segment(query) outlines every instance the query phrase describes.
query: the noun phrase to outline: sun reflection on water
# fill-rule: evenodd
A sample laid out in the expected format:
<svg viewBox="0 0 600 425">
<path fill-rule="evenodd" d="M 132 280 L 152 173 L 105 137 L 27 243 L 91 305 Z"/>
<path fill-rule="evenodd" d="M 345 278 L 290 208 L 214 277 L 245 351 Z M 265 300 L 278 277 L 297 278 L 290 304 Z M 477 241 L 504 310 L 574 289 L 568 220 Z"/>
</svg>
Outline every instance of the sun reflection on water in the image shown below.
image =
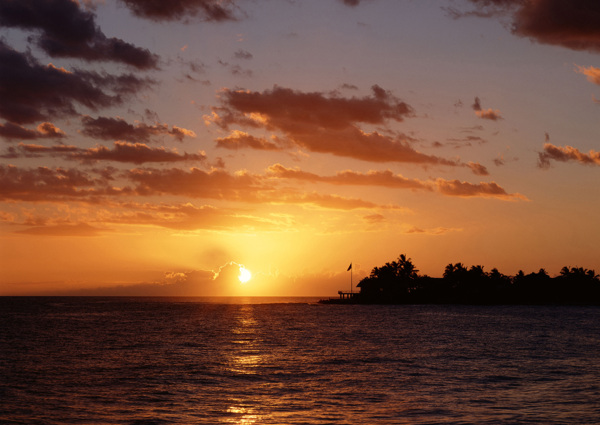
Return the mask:
<svg viewBox="0 0 600 425">
<path fill-rule="evenodd" d="M 227 371 L 235 376 L 244 376 L 255 375 L 259 373 L 260 366 L 265 362 L 266 356 L 262 349 L 258 326 L 260 325 L 254 316 L 254 307 L 251 305 L 243 305 L 238 312 L 235 324 L 230 330 L 232 335 L 231 344 L 231 350 L 228 356 L 227 363 Z M 237 397 L 230 400 L 230 404 L 226 411 L 230 416 L 226 422 L 240 425 L 261 423 L 264 419 L 264 415 L 260 415 L 256 408 L 252 406 L 252 400 Z M 238 394 L 239 397 L 244 395 Z"/>
<path fill-rule="evenodd" d="M 236 318 L 237 324 L 231 329 L 231 333 L 235 336 L 232 340 L 232 349 L 228 361 L 228 371 L 238 374 L 248 375 L 257 373 L 256 369 L 262 364 L 265 356 L 260 347 L 260 340 L 257 329 L 258 323 L 254 316 L 253 305 L 245 305 L 240 308 L 239 313 Z"/>
<path fill-rule="evenodd" d="M 258 421 L 262 416 L 255 414 L 254 409 L 250 408 L 243 407 L 237 406 L 231 406 L 227 409 L 227 413 L 228 413 L 236 416 L 231 418 L 226 422 L 229 423 L 243 425 L 259 423 Z"/>
</svg>

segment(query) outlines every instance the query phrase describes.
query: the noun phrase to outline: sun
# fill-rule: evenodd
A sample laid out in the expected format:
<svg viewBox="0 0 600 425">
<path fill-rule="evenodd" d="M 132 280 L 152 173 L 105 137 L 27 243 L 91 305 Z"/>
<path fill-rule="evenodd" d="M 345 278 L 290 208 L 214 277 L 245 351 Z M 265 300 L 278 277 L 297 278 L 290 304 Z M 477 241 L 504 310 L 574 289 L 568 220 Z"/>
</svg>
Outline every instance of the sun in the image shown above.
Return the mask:
<svg viewBox="0 0 600 425">
<path fill-rule="evenodd" d="M 239 267 L 239 274 L 238 278 L 242 284 L 246 283 L 247 282 L 251 279 L 252 275 L 250 271 L 243 266 L 241 264 Z"/>
</svg>

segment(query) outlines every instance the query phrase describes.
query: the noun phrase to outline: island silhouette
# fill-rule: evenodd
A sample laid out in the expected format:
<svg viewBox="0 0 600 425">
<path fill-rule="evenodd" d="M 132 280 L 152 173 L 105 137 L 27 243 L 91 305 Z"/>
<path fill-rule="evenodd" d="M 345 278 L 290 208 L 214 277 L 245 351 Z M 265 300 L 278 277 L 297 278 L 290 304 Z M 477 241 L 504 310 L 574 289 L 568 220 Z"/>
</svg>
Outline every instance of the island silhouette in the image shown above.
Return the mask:
<svg viewBox="0 0 600 425">
<path fill-rule="evenodd" d="M 593 270 L 580 267 L 563 267 L 558 276 L 552 277 L 543 268 L 536 272 L 526 274 L 521 270 L 514 276 L 502 274 L 496 267 L 486 273 L 482 265 L 472 265 L 469 269 L 461 263 L 450 263 L 446 266 L 442 278 L 437 278 L 418 274 L 419 270 L 405 254 L 400 254 L 397 259 L 380 267 L 374 267 L 369 276 L 364 278 L 357 284 L 358 292 L 350 292 L 338 291 L 339 297 L 321 300 L 322 303 L 340 304 L 465 304 L 488 305 L 526 304 L 537 305 L 600 305 L 600 276 Z"/>
</svg>

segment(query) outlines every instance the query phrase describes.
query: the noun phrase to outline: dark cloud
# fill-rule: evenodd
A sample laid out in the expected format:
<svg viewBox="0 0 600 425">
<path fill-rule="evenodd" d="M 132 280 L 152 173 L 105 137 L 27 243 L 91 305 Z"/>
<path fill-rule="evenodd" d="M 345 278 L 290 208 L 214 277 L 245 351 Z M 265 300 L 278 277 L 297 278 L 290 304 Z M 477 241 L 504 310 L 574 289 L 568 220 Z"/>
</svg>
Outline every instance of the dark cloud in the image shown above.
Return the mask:
<svg viewBox="0 0 600 425">
<path fill-rule="evenodd" d="M 447 145 L 450 145 L 456 148 L 468 147 L 473 146 L 474 143 L 481 145 L 486 143 L 488 141 L 479 136 L 469 135 L 468 136 L 459 138 L 451 138 L 447 139 L 448 141 Z M 440 146 L 444 146 L 441 144 L 440 142 Z"/>
<path fill-rule="evenodd" d="M 148 125 L 144 123 L 130 124 L 121 118 L 99 117 L 95 119 L 89 116 L 84 116 L 82 119 L 83 128 L 82 133 L 91 137 L 107 140 L 125 140 L 133 142 L 149 142 L 153 136 L 160 135 L 169 135 L 180 141 L 185 137 L 196 137 L 193 131 L 174 126 L 169 130 L 168 124 L 162 124 Z"/>
<path fill-rule="evenodd" d="M 563 162 L 575 161 L 583 165 L 600 165 L 600 152 L 591 150 L 587 153 L 582 152 L 576 148 L 569 146 L 562 147 L 560 146 L 556 146 L 550 143 L 545 143 L 543 152 L 539 152 L 538 165 L 541 168 L 549 168 L 552 160 Z"/>
<path fill-rule="evenodd" d="M 52 57 L 68 57 L 77 58 L 88 61 L 106 61 L 119 62 L 141 69 L 157 68 L 158 57 L 146 49 L 140 48 L 117 38 L 109 38 L 105 36 L 95 22 L 95 17 L 93 13 L 82 9 L 78 2 L 70 0 L 3 0 L 0 4 L 0 26 L 13 27 L 37 32 L 35 36 L 31 37 L 42 50 Z"/>
<path fill-rule="evenodd" d="M 171 20 L 186 20 L 190 17 L 196 17 L 206 21 L 218 21 L 236 20 L 235 11 L 237 9 L 236 2 L 232 0 L 171 0 L 167 1 L 159 0 L 119 0 L 133 12 L 136 16 L 156 21 Z"/>
<path fill-rule="evenodd" d="M 7 151 L 7 153 L 0 156 L 3 158 L 33 158 L 45 156 L 64 156 L 68 157 L 73 154 L 81 151 L 81 149 L 75 146 L 60 144 L 48 147 L 42 145 L 19 143 L 18 147 L 10 147 Z"/>
<path fill-rule="evenodd" d="M 136 192 L 141 195 L 149 195 L 168 194 L 185 196 L 197 198 L 228 199 L 232 200 L 246 199 L 252 196 L 257 189 L 265 190 L 262 179 L 246 173 L 241 173 L 233 175 L 223 170 L 217 170 L 205 171 L 194 167 L 188 170 L 176 168 L 165 169 L 141 168 L 130 170 L 127 174 L 128 179 L 137 184 Z"/>
<path fill-rule="evenodd" d="M 292 142 L 316 152 L 333 153 L 337 155 L 375 161 L 398 161 L 428 163 L 454 163 L 417 152 L 404 140 L 396 140 L 377 132 L 365 133 L 357 127 L 357 123 L 376 124 L 384 124 L 388 120 L 403 121 L 405 117 L 414 115 L 412 108 L 378 86 L 372 86 L 372 96 L 347 98 L 315 92 L 306 93 L 276 86 L 261 93 L 239 90 L 223 90 L 222 97 L 225 107 L 213 109 L 212 121 L 224 128 L 228 128 L 235 124 L 251 127 L 283 131 Z"/>
<path fill-rule="evenodd" d="M 50 65 L 42 66 L 32 56 L 15 51 L 0 40 L 0 111 L 0 117 L 17 124 L 30 123 L 60 116 L 76 115 L 75 103 L 93 110 L 122 103 L 126 95 L 135 93 L 151 84 L 151 80 L 137 77 L 131 74 L 113 75 L 77 70 L 70 71 Z"/>
<path fill-rule="evenodd" d="M 450 15 L 456 18 L 467 16 L 475 16 L 487 18 L 494 17 L 507 17 L 510 21 L 510 30 L 515 36 L 526 37 L 539 43 L 560 46 L 580 51 L 600 52 L 600 2 L 581 0 L 577 1 L 549 0 L 526 1 L 520 0 L 470 0 L 475 6 L 475 10 L 467 11 L 459 11 L 455 9 L 449 9 Z"/>
<path fill-rule="evenodd" d="M 496 198 L 504 200 L 526 200 L 527 198 L 517 193 L 511 194 L 494 182 L 488 183 L 482 182 L 477 184 L 456 180 L 448 180 L 440 179 L 424 181 L 406 178 L 398 174 L 393 174 L 390 170 L 382 171 L 370 171 L 366 173 L 351 171 L 338 172 L 335 176 L 323 176 L 293 168 L 287 168 L 279 164 L 274 164 L 267 169 L 267 175 L 279 178 L 292 179 L 310 182 L 321 182 L 339 185 L 377 186 L 398 189 L 403 189 L 435 191 L 447 196 L 476 197 Z M 470 162 L 469 167 L 482 168 L 475 174 L 488 175 L 487 170 L 478 164 Z"/>
<path fill-rule="evenodd" d="M 139 164 L 151 162 L 158 162 L 162 163 L 188 161 L 205 161 L 206 157 L 203 153 L 195 154 L 180 154 L 175 150 L 169 150 L 163 147 L 151 148 L 142 143 L 132 143 L 116 141 L 112 149 L 100 145 L 96 147 L 83 150 L 69 155 L 69 159 L 77 159 L 85 162 L 94 161 L 112 161 Z"/>
<path fill-rule="evenodd" d="M 245 69 L 238 65 L 233 65 L 227 62 L 220 60 L 218 60 L 219 65 L 229 70 L 230 73 L 235 76 L 242 77 L 252 77 L 253 75 L 253 71 L 249 69 Z"/>
<path fill-rule="evenodd" d="M 222 96 L 227 106 L 245 114 L 256 113 L 263 114 L 271 120 L 273 125 L 285 130 L 292 131 L 298 126 L 308 125 L 328 129 L 341 129 L 350 127 L 357 122 L 373 124 L 382 124 L 387 120 L 403 121 L 405 117 L 413 115 L 413 109 L 407 104 L 399 100 L 375 84 L 372 88 L 373 95 L 361 98 L 344 98 L 332 96 L 317 92 L 306 93 L 276 86 L 271 90 L 266 90 L 262 93 L 239 90 L 224 90 Z"/>
<path fill-rule="evenodd" d="M 98 182 L 87 173 L 76 169 L 55 168 L 43 167 L 23 169 L 11 165 L 5 166 L 0 164 L 0 200 L 47 201 L 59 201 L 67 199 L 80 199 L 98 195 L 113 194 L 116 192 L 98 187 Z"/>
<path fill-rule="evenodd" d="M 365 124 L 385 126 L 391 120 L 400 122 L 414 115 L 412 107 L 379 86 L 373 85 L 371 96 L 342 98 L 338 93 L 302 92 L 276 86 L 272 89 L 261 92 L 224 89 L 221 93 L 222 107 L 212 107 L 212 116 L 205 116 L 206 122 L 213 122 L 226 130 L 235 125 L 284 133 L 287 142 L 311 151 L 375 162 L 404 162 L 424 165 L 433 164 L 453 166 L 466 166 L 458 160 L 450 160 L 418 152 L 411 146 L 409 137 L 385 130 L 365 132 L 358 125 Z"/>
<path fill-rule="evenodd" d="M 36 129 L 29 129 L 19 125 L 10 122 L 3 125 L 0 123 L 0 137 L 10 140 L 18 139 L 23 140 L 46 138 L 62 138 L 67 136 L 60 128 L 49 122 L 45 122 L 38 125 Z"/>
<path fill-rule="evenodd" d="M 472 106 L 472 109 L 475 111 L 480 111 L 482 110 L 480 100 L 478 97 L 475 97 L 474 102 Z"/>
<path fill-rule="evenodd" d="M 126 163 L 140 164 L 152 162 L 157 163 L 188 162 L 188 161 L 201 162 L 206 161 L 206 155 L 202 153 L 191 154 L 187 153 L 180 154 L 174 149 L 170 150 L 163 147 L 152 148 L 142 143 L 130 143 L 122 141 L 116 141 L 112 149 L 102 145 L 85 149 L 74 146 L 66 145 L 45 146 L 32 144 L 26 144 L 20 143 L 17 148 L 10 148 L 7 154 L 0 156 L 6 158 L 18 158 L 23 157 L 27 158 L 44 156 L 61 157 L 68 160 L 77 160 L 87 163 L 101 161 L 112 161 Z"/>
<path fill-rule="evenodd" d="M 433 164 L 453 166 L 468 166 L 457 160 L 450 160 L 418 152 L 410 145 L 410 137 L 385 130 L 366 132 L 360 128 L 358 124 L 385 125 L 391 120 L 400 122 L 414 115 L 412 107 L 375 84 L 371 96 L 343 98 L 336 92 L 327 94 L 316 92 L 306 93 L 276 86 L 271 90 L 260 92 L 223 89 L 221 97 L 224 106 L 212 108 L 212 116 L 205 116 L 207 122 L 213 122 L 226 130 L 235 125 L 284 133 L 286 144 L 294 144 L 311 151 L 375 162 L 404 162 L 424 165 Z"/>
<path fill-rule="evenodd" d="M 253 55 L 249 52 L 242 49 L 238 49 L 234 54 L 234 57 L 237 59 L 242 59 L 246 60 L 254 58 L 253 57 Z"/>
<path fill-rule="evenodd" d="M 196 60 L 185 60 L 179 56 L 175 61 L 180 64 L 182 69 L 182 76 L 187 80 L 195 82 L 198 82 L 202 84 L 206 84 L 207 80 L 200 79 L 206 74 L 206 66 L 203 62 Z M 181 82 L 181 79 L 177 80 Z"/>
<path fill-rule="evenodd" d="M 473 133 L 479 131 L 483 131 L 484 129 L 485 128 L 481 125 L 475 125 L 477 126 L 466 127 L 462 127 L 460 131 L 464 133 Z"/>
</svg>

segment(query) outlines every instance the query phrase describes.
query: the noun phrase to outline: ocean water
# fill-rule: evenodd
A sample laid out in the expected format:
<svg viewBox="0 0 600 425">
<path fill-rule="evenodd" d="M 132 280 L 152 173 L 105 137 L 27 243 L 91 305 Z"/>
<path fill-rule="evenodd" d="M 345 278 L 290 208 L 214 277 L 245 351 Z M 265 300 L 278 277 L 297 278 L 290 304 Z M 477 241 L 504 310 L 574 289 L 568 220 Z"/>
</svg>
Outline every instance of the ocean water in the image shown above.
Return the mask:
<svg viewBox="0 0 600 425">
<path fill-rule="evenodd" d="M 0 424 L 487 424 L 510 423 L 571 424 L 600 424 L 600 307 L 519 306 L 401 306 L 323 305 L 305 299 L 89 298 L 0 298 Z"/>
</svg>

